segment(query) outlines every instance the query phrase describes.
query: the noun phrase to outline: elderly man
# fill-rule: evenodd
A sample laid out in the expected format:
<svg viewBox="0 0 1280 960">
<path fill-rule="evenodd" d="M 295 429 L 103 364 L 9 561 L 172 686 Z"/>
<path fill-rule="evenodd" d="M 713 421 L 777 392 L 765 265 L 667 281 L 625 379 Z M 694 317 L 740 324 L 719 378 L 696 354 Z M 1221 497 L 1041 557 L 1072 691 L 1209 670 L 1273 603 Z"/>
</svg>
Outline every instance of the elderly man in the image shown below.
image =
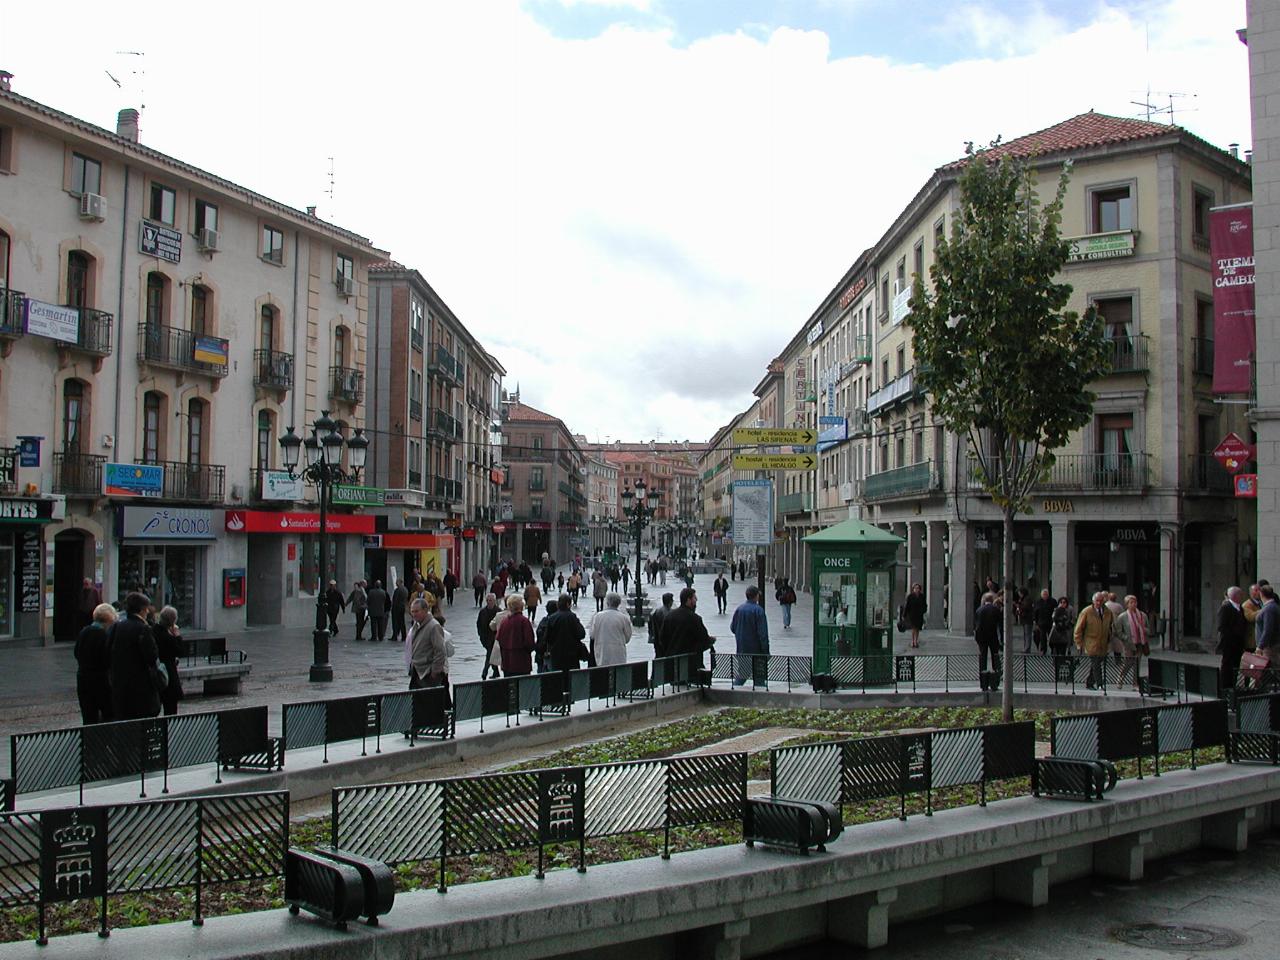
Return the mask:
<svg viewBox="0 0 1280 960">
<path fill-rule="evenodd" d="M 731 620 L 730 629 L 735 638 L 737 658 L 733 683 L 736 687 L 742 685 L 751 674 L 750 667 L 755 661 L 752 655 L 764 655 L 766 665 L 769 652 L 769 637 L 766 611 L 759 602 L 759 589 L 753 585 L 746 588 L 745 601 L 736 608 Z M 764 673 L 767 679 L 767 668 Z"/>
<path fill-rule="evenodd" d="M 1093 595 L 1091 605 L 1080 612 L 1074 630 L 1074 641 L 1077 648 L 1090 659 L 1090 671 L 1087 683 L 1088 689 L 1097 689 L 1102 683 L 1102 665 L 1109 649 L 1114 626 L 1114 615 L 1106 604 L 1108 593 L 1100 591 Z"/>
<path fill-rule="evenodd" d="M 410 605 L 411 626 L 408 633 L 410 690 L 436 686 L 447 686 L 447 659 L 443 626 L 432 617 L 427 602 L 420 598 L 415 598 Z"/>
<path fill-rule="evenodd" d="M 709 635 L 702 618 L 696 613 L 697 599 L 694 588 L 685 587 L 680 593 L 678 607 L 664 618 L 660 642 L 665 656 L 697 655 L 698 667 L 702 666 L 702 652 L 712 648 L 714 641 Z"/>
<path fill-rule="evenodd" d="M 627 646 L 632 636 L 632 624 L 629 616 L 620 610 L 623 598 L 616 592 L 611 592 L 605 597 L 606 609 L 596 614 L 592 619 L 590 629 L 590 650 L 598 666 L 605 666 L 625 663 L 627 658 Z"/>
<path fill-rule="evenodd" d="M 1238 669 L 1244 650 L 1249 625 L 1242 608 L 1242 604 L 1245 597 L 1244 591 L 1239 586 L 1232 586 L 1226 592 L 1226 596 L 1217 616 L 1216 628 L 1218 637 L 1217 652 L 1221 654 L 1220 673 L 1220 687 L 1223 692 L 1234 689 Z"/>
</svg>

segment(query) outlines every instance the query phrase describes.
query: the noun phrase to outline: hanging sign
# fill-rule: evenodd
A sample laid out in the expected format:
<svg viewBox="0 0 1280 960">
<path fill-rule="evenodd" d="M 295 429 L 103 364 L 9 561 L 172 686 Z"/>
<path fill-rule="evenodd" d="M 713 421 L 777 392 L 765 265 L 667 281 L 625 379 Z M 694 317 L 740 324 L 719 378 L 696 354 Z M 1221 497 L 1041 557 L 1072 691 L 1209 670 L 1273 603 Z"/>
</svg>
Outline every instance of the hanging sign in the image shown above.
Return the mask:
<svg viewBox="0 0 1280 960">
<path fill-rule="evenodd" d="M 19 445 L 20 467 L 39 467 L 42 436 L 18 436 Z"/>
<path fill-rule="evenodd" d="M 1214 458 L 1230 473 L 1235 474 L 1240 472 L 1247 462 L 1254 459 L 1253 448 L 1234 432 L 1230 432 L 1213 451 Z"/>
<path fill-rule="evenodd" d="M 1257 474 L 1238 474 L 1233 478 L 1235 496 L 1239 498 L 1257 498 Z"/>
<path fill-rule="evenodd" d="M 1253 220 L 1251 203 L 1217 208 L 1210 211 L 1210 248 L 1212 265 L 1215 346 L 1212 390 L 1215 394 L 1250 393 L 1253 386 L 1253 358 L 1255 351 L 1255 316 Z"/>
</svg>

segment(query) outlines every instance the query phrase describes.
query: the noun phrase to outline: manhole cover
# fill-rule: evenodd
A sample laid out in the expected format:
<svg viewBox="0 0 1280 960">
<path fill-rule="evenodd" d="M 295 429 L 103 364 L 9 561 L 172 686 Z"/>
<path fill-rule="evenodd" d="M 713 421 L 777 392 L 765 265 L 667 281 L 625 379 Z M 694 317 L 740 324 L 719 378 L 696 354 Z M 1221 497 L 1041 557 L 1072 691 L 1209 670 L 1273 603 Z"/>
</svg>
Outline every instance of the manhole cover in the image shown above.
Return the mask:
<svg viewBox="0 0 1280 960">
<path fill-rule="evenodd" d="M 1210 950 L 1225 949 L 1238 946 L 1245 942 L 1245 938 L 1236 932 L 1220 928 L 1198 925 L 1144 923 L 1115 928 L 1111 932 L 1113 937 L 1131 945 L 1160 949 L 1187 950 Z"/>
</svg>

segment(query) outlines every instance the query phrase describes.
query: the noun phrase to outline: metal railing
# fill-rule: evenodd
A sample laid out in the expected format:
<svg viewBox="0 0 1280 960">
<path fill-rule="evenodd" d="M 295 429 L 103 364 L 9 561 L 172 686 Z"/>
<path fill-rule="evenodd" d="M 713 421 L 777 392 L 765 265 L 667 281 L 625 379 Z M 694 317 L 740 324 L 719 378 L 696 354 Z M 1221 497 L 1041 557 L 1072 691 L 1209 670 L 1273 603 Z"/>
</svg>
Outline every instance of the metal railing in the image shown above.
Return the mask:
<svg viewBox="0 0 1280 960">
<path fill-rule="evenodd" d="M 1214 360 L 1214 339 L 1195 337 L 1192 341 L 1192 373 L 1209 376 L 1213 376 Z"/>
<path fill-rule="evenodd" d="M 813 511 L 813 493 L 808 491 L 803 491 L 798 493 L 784 494 L 778 498 L 778 514 L 785 515 Z"/>
<path fill-rule="evenodd" d="M 364 374 L 358 369 L 339 366 L 330 366 L 330 396 L 350 403 L 357 403 L 362 399 Z"/>
<path fill-rule="evenodd" d="M 1202 702 L 1106 711 L 1101 713 L 1053 717 L 1051 723 L 1051 744 L 1053 757 L 1086 760 L 1138 760 L 1138 777 L 1143 775 L 1142 760 L 1148 757 L 1154 764 L 1154 772 L 1159 775 L 1159 759 L 1162 754 L 1190 751 L 1192 769 L 1196 767 L 1196 751 L 1207 747 L 1226 746 L 1228 741 L 1228 705 L 1226 700 L 1215 699 Z"/>
<path fill-rule="evenodd" d="M 407 481 L 410 488 L 419 490 L 423 489 L 422 484 L 422 473 L 418 471 L 409 470 L 407 474 Z"/>
<path fill-rule="evenodd" d="M 73 453 L 53 453 L 53 492 L 63 495 L 97 497 L 102 495 L 102 478 L 103 466 L 107 461 L 107 456 Z"/>
<path fill-rule="evenodd" d="M 181 500 L 195 502 L 220 502 L 224 499 L 225 479 L 225 466 L 218 464 L 190 463 L 182 461 L 172 461 L 140 459 L 138 463 L 162 466 L 164 470 L 163 490 L 159 497 L 164 499 Z"/>
<path fill-rule="evenodd" d="M 1188 491 L 1215 495 L 1234 496 L 1233 476 L 1210 454 L 1199 454 L 1189 457 L 1186 482 Z"/>
<path fill-rule="evenodd" d="M 254 368 L 254 384 L 258 386 L 284 390 L 292 388 L 294 380 L 294 359 L 292 354 L 268 349 L 256 349 L 253 356 Z"/>
<path fill-rule="evenodd" d="M 1150 454 L 1138 452 L 1124 453 L 1058 454 L 1045 479 L 1034 486 L 1035 491 L 1141 491 L 1149 486 L 1152 473 L 1152 459 Z M 977 492 L 982 490 L 978 477 L 978 461 L 970 456 L 968 480 L 970 490 Z M 998 469 L 999 459 L 992 461 L 992 469 Z"/>
<path fill-rule="evenodd" d="M 422 420 L 423 406 L 422 400 L 411 398 L 409 401 L 409 414 L 411 418 L 418 420 Z"/>
<path fill-rule="evenodd" d="M 419 350 L 422 350 L 424 343 L 424 337 L 421 329 L 410 329 L 410 338 L 411 346 Z"/>
<path fill-rule="evenodd" d="M 78 899 L 100 899 L 98 936 L 108 937 L 107 898 L 111 895 L 149 893 L 177 888 L 194 889 L 194 924 L 201 925 L 205 890 L 212 884 L 282 878 L 289 841 L 289 792 L 275 791 L 9 813 L 0 817 L 0 905 L 7 907 L 33 906 L 38 910 L 38 944 L 46 945 L 46 905 Z"/>
<path fill-rule="evenodd" d="M 863 481 L 863 498 L 870 501 L 920 495 L 942 490 L 943 474 L 941 463 L 927 460 L 922 462 L 867 475 Z"/>
<path fill-rule="evenodd" d="M 463 494 L 463 483 L 445 477 L 432 476 L 432 492 L 434 497 L 452 502 L 461 501 Z"/>
<path fill-rule="evenodd" d="M 229 342 L 222 338 L 197 335 L 191 331 L 158 324 L 144 322 L 139 324 L 138 333 L 139 343 L 137 357 L 138 361 L 201 373 L 220 378 L 228 375 L 228 364 L 202 361 L 196 358 L 198 341 L 209 341 L 211 346 L 220 348 L 223 357 L 228 356 Z M 82 318 L 82 331 L 86 324 Z"/>
<path fill-rule="evenodd" d="M 274 769 L 280 756 L 277 741 L 267 735 L 267 706 L 261 706 L 212 712 L 184 714 L 112 722 L 10 735 L 10 771 L 17 794 L 75 786 L 79 788 L 79 802 L 83 804 L 85 784 L 139 776 L 142 796 L 146 797 L 146 774 L 160 772 L 163 776 L 163 792 L 168 792 L 168 770 L 205 763 L 215 764 L 216 782 L 221 782 L 221 770 L 228 766 L 247 769 Z"/>
<path fill-rule="evenodd" d="M 906 371 L 868 396 L 866 404 L 866 409 L 869 416 L 877 416 L 899 403 L 922 397 L 923 393 L 919 388 L 916 378 L 917 370 L 913 368 Z"/>
<path fill-rule="evenodd" d="M 463 432 L 461 423 L 443 410 L 435 409 L 431 413 L 428 423 L 428 434 L 439 436 L 449 441 L 461 439 Z"/>
<path fill-rule="evenodd" d="M 463 378 L 463 367 L 443 344 L 433 343 L 430 347 L 428 357 L 428 372 L 441 375 L 461 385 Z"/>
<path fill-rule="evenodd" d="M 419 738 L 452 739 L 454 732 L 453 716 L 445 687 L 435 687 L 416 690 L 315 701 L 287 703 L 282 706 L 282 749 L 286 751 L 323 746 L 323 762 L 328 763 L 328 746 L 332 743 L 353 740 L 361 740 L 361 756 L 366 756 L 368 739 L 375 741 L 375 753 L 381 753 L 381 736 L 399 734 L 413 741 Z"/>
<path fill-rule="evenodd" d="M 1149 370 L 1149 338 L 1145 335 L 1139 334 L 1131 336 L 1115 336 L 1107 338 L 1110 347 L 1111 373 L 1140 372 Z"/>
<path fill-rule="evenodd" d="M 2 289 L 0 293 L 0 337 L 9 338 L 15 338 L 23 336 L 25 332 L 24 319 L 24 308 L 25 294 L 20 291 L 9 289 Z"/>
<path fill-rule="evenodd" d="M 1172 695 L 1180 702 L 1195 694 L 1203 699 L 1217 698 L 1220 694 L 1220 669 L 1215 666 L 1151 658 L 1149 662 L 1149 689 L 1153 694 Z"/>
</svg>

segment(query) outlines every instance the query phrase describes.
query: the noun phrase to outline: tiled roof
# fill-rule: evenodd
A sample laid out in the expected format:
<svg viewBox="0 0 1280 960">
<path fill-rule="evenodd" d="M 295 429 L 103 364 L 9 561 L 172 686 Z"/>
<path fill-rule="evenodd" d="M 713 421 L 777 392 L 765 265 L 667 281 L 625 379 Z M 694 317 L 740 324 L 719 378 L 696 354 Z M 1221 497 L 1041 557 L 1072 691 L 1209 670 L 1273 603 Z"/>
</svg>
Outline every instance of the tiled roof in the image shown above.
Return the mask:
<svg viewBox="0 0 1280 960">
<path fill-rule="evenodd" d="M 559 423 L 560 419 L 530 406 L 517 402 L 505 404 L 509 420 Z"/>
<path fill-rule="evenodd" d="M 1018 157 L 1055 154 L 1111 144 L 1183 133 L 1183 128 L 1149 121 L 1117 117 L 1090 111 L 1041 130 L 1001 144 L 987 151 L 986 155 L 992 159 L 1007 155 Z M 964 165 L 965 159 L 961 158 L 944 166 L 944 171 Z"/>
<path fill-rule="evenodd" d="M 404 265 L 391 259 L 375 261 L 368 266 L 369 272 L 379 272 L 402 271 L 406 269 Z"/>
</svg>

